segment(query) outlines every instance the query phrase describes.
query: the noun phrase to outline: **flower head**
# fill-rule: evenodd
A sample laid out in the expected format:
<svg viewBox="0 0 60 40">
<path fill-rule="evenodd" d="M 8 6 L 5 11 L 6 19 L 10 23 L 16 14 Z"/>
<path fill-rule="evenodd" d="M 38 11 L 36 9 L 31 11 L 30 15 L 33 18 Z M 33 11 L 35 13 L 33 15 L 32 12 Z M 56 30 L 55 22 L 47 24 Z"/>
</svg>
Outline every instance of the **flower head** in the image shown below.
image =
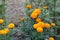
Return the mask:
<svg viewBox="0 0 60 40">
<path fill-rule="evenodd" d="M 50 24 L 49 23 L 45 23 L 45 28 L 50 28 Z"/>
<path fill-rule="evenodd" d="M 31 8 L 33 7 L 29 4 L 25 6 L 27 7 L 26 8 L 30 9 Z"/>
<path fill-rule="evenodd" d="M 44 28 L 44 24 L 45 26 L 44 22 L 40 22 L 39 21 L 38 26 Z"/>
<path fill-rule="evenodd" d="M 0 24 L 3 24 L 4 22 L 4 20 L 2 19 L 0 19 Z"/>
<path fill-rule="evenodd" d="M 9 33 L 10 30 L 7 28 L 0 30 L 0 34 L 3 35 L 7 35 L 5 34 Z"/>
<path fill-rule="evenodd" d="M 52 37 L 50 37 L 49 40 L 54 40 L 54 38 Z"/>
<path fill-rule="evenodd" d="M 9 25 L 8 23 L 8 28 L 14 28 L 16 26 L 12 23 L 10 23 Z"/>
<path fill-rule="evenodd" d="M 51 23 L 52 26 L 56 26 L 56 24 L 55 23 Z"/>
<path fill-rule="evenodd" d="M 41 12 L 41 9 L 37 8 L 35 9 L 34 9 L 33 13 L 37 13 L 38 16 Z"/>
<path fill-rule="evenodd" d="M 37 28 L 37 32 L 43 32 L 43 28 L 39 27 Z"/>
<path fill-rule="evenodd" d="M 41 22 L 41 20 L 42 19 L 38 18 L 37 17 L 36 22 Z"/>
<path fill-rule="evenodd" d="M 34 29 L 37 29 L 38 27 L 37 23 L 36 25 L 35 23 L 33 26 Z"/>
<path fill-rule="evenodd" d="M 37 18 L 37 14 L 35 13 L 33 13 L 29 16 L 32 18 Z"/>
</svg>

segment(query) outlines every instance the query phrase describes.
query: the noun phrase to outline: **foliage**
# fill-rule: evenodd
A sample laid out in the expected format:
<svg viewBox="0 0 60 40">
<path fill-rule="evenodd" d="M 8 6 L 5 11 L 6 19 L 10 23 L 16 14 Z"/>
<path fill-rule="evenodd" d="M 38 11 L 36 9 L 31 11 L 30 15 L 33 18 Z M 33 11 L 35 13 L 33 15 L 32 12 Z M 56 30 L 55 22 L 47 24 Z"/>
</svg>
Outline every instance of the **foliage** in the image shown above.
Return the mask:
<svg viewBox="0 0 60 40">
<path fill-rule="evenodd" d="M 7 19 L 7 15 L 6 15 L 6 4 L 5 4 L 5 0 L 2 0 L 2 3 L 0 4 L 0 40 L 10 40 L 12 38 L 12 34 L 14 33 L 14 29 L 11 29 L 12 27 L 15 27 L 15 26 L 11 26 L 11 24 L 10 23 L 9 24 Z M 10 26 L 8 27 L 8 25 Z M 15 25 L 13 24 L 13 25 Z M 10 28 L 9 28 L 10 27 Z"/>
<path fill-rule="evenodd" d="M 45 1 L 44 0 L 29 0 L 30 1 L 25 4 L 25 13 L 26 13 L 26 16 L 24 17 L 26 19 L 20 21 L 20 26 L 21 26 L 21 29 L 24 33 L 26 35 L 27 38 L 25 39 L 28 40 L 28 36 L 30 40 L 46 40 L 46 39 L 49 39 L 49 37 L 53 37 L 54 36 L 55 37 L 59 36 L 57 35 L 57 30 L 59 28 L 59 25 L 58 25 L 59 23 L 57 22 L 58 17 L 57 16 L 58 16 L 59 12 L 56 11 L 56 2 L 57 2 L 57 0 L 50 0 L 50 1 L 49 0 L 45 0 Z M 40 18 L 40 19 L 38 19 L 38 21 L 41 19 L 45 26 L 44 25 L 43 32 L 41 32 L 41 29 L 39 30 L 37 29 L 39 31 L 36 31 L 36 28 L 37 28 L 36 26 L 38 26 L 38 23 L 40 27 L 43 26 L 43 24 L 40 25 L 39 22 L 36 22 L 36 18 Z M 35 27 L 33 27 L 33 24 Z M 28 7 L 26 7 L 28 5 Z M 39 9 L 38 11 L 37 9 Z M 55 40 L 52 38 L 53 40 Z M 38 13 L 40 13 L 38 14 Z M 57 16 L 56 16 L 57 15 Z M 56 19 L 57 18 L 57 19 Z M 45 23 L 46 23 L 46 24 Z M 35 24 L 35 25 L 34 25 Z M 47 28 L 46 28 L 47 27 Z M 34 28 L 35 28 L 35 29 Z"/>
</svg>

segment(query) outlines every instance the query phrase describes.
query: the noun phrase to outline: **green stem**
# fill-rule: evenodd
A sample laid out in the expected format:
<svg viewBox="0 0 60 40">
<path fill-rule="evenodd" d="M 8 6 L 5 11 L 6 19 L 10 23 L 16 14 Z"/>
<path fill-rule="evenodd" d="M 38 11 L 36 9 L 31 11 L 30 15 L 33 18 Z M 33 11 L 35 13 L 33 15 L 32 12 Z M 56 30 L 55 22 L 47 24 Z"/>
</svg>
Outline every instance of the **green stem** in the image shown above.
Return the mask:
<svg viewBox="0 0 60 40">
<path fill-rule="evenodd" d="M 57 0 L 54 0 L 54 15 L 55 17 L 55 13 L 56 3 Z"/>
</svg>

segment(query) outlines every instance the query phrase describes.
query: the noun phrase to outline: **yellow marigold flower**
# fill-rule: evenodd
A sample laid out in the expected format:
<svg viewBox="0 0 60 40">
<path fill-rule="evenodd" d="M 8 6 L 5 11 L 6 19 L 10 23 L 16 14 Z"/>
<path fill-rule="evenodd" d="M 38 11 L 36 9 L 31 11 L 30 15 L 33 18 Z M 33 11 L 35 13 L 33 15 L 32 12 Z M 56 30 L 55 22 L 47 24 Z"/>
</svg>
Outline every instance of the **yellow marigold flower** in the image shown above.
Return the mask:
<svg viewBox="0 0 60 40">
<path fill-rule="evenodd" d="M 3 24 L 4 20 L 2 19 L 0 19 L 0 24 Z"/>
<path fill-rule="evenodd" d="M 34 29 L 37 29 L 38 27 L 37 23 L 36 25 L 35 23 L 33 26 Z"/>
<path fill-rule="evenodd" d="M 56 24 L 55 23 L 51 23 L 52 26 L 56 26 Z"/>
<path fill-rule="evenodd" d="M 11 22 L 8 26 L 8 28 L 14 28 L 16 26 L 12 23 Z"/>
<path fill-rule="evenodd" d="M 7 28 L 6 28 L 3 30 L 7 32 L 5 33 L 7 33 L 11 31 Z"/>
<path fill-rule="evenodd" d="M 43 28 L 39 27 L 37 28 L 37 32 L 43 32 Z"/>
<path fill-rule="evenodd" d="M 1 34 L 4 35 L 8 33 L 4 30 L 1 30 Z"/>
<path fill-rule="evenodd" d="M 25 6 L 27 7 L 26 8 L 30 9 L 31 8 L 33 7 L 29 4 Z"/>
<path fill-rule="evenodd" d="M 3 30 L 1 30 L 1 34 L 5 34 L 5 31 Z"/>
<path fill-rule="evenodd" d="M 5 34 L 9 33 L 10 30 L 8 28 L 4 28 L 6 29 L 0 30 L 0 35 L 7 35 Z"/>
<path fill-rule="evenodd" d="M 1 34 L 6 35 L 8 33 L 9 33 L 10 30 L 8 28 L 4 28 L 6 29 L 1 30 Z"/>
<path fill-rule="evenodd" d="M 35 13 L 33 13 L 29 16 L 32 18 L 37 18 L 37 14 Z"/>
<path fill-rule="evenodd" d="M 52 37 L 50 37 L 49 40 L 54 40 L 54 38 Z"/>
<path fill-rule="evenodd" d="M 41 9 L 37 8 L 35 9 L 34 9 L 33 13 L 37 13 L 38 16 L 41 12 Z"/>
<path fill-rule="evenodd" d="M 41 22 L 41 20 L 42 19 L 38 18 L 37 17 L 36 22 Z"/>
<path fill-rule="evenodd" d="M 49 7 L 47 6 L 43 6 L 44 9 L 47 9 Z"/>
<path fill-rule="evenodd" d="M 44 22 L 39 22 L 37 25 L 40 27 L 44 28 L 44 24 L 45 26 Z"/>
<path fill-rule="evenodd" d="M 45 23 L 45 28 L 50 28 L 50 24 L 49 23 Z"/>
</svg>

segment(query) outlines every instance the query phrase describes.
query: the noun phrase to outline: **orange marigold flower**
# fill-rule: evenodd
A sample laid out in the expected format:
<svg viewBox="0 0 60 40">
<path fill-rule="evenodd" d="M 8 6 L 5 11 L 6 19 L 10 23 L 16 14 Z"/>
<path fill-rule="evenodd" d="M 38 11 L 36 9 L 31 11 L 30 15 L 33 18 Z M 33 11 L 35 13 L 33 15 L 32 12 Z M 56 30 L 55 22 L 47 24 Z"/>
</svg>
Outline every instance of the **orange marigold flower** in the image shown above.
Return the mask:
<svg viewBox="0 0 60 40">
<path fill-rule="evenodd" d="M 35 13 L 33 13 L 29 16 L 32 18 L 37 18 L 37 14 Z"/>
<path fill-rule="evenodd" d="M 52 26 L 56 26 L 56 24 L 55 23 L 51 23 Z"/>
<path fill-rule="evenodd" d="M 27 7 L 26 8 L 30 9 L 31 8 L 33 7 L 29 4 L 25 6 Z"/>
<path fill-rule="evenodd" d="M 2 19 L 0 19 L 0 24 L 3 24 L 4 22 L 4 20 Z"/>
<path fill-rule="evenodd" d="M 39 15 L 41 13 L 41 9 L 37 8 L 35 9 L 34 9 L 33 13 L 37 13 Z"/>
<path fill-rule="evenodd" d="M 49 40 L 54 40 L 54 38 L 52 37 L 50 37 Z"/>
<path fill-rule="evenodd" d="M 49 7 L 47 6 L 43 6 L 44 9 L 47 9 Z"/>
<path fill-rule="evenodd" d="M 36 25 L 35 23 L 33 26 L 34 29 L 37 29 L 38 27 L 37 23 Z"/>
<path fill-rule="evenodd" d="M 44 22 L 40 22 L 39 21 L 38 26 L 44 28 L 44 24 L 45 26 Z"/>
<path fill-rule="evenodd" d="M 16 26 L 12 23 L 11 22 L 8 26 L 8 28 L 14 28 Z"/>
<path fill-rule="evenodd" d="M 45 23 L 45 28 L 50 28 L 50 24 L 49 23 Z"/>
<path fill-rule="evenodd" d="M 41 20 L 42 19 L 38 18 L 37 17 L 36 22 L 41 22 Z"/>
<path fill-rule="evenodd" d="M 37 32 L 43 32 L 43 28 L 39 27 L 37 28 Z"/>
</svg>

